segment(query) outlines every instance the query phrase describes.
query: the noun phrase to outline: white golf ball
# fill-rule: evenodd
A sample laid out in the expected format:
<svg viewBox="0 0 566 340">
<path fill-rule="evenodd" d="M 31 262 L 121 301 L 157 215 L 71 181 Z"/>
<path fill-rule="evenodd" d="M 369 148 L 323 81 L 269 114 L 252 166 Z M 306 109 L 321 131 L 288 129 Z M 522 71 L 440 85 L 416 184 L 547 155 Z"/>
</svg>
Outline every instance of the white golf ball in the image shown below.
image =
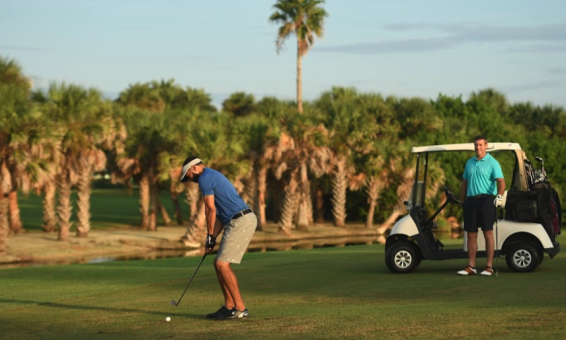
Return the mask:
<svg viewBox="0 0 566 340">
<path fill-rule="evenodd" d="M 168 323 L 169 321 L 170 323 L 171 319 L 170 317 L 166 317 L 165 319 Z"/>
</svg>

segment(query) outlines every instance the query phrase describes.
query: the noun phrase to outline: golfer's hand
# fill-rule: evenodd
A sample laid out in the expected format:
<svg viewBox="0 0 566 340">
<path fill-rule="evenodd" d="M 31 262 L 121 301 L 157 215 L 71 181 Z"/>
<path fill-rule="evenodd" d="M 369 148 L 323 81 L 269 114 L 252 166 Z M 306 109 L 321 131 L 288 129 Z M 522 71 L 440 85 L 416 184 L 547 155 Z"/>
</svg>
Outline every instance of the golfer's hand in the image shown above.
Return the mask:
<svg viewBox="0 0 566 340">
<path fill-rule="evenodd" d="M 216 242 L 216 238 L 211 234 L 207 234 L 205 242 L 205 249 L 206 253 L 208 253 L 214 249 Z"/>
<path fill-rule="evenodd" d="M 496 198 L 495 198 L 493 203 L 496 208 L 499 207 L 501 207 L 503 204 L 503 199 L 502 195 L 497 195 Z"/>
</svg>

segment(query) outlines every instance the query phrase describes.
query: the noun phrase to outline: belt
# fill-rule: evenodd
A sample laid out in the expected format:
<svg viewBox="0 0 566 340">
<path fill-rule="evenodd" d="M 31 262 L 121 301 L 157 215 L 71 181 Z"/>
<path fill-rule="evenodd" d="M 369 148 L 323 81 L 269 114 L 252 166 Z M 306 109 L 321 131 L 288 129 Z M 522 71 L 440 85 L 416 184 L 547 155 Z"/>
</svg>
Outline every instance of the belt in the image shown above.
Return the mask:
<svg viewBox="0 0 566 340">
<path fill-rule="evenodd" d="M 241 211 L 236 214 L 231 218 L 232 220 L 237 219 L 243 216 L 252 212 L 252 210 L 248 208 L 249 209 L 243 210 Z"/>
<path fill-rule="evenodd" d="M 493 195 L 486 194 L 482 194 L 480 195 L 472 196 L 468 196 L 467 199 L 476 199 L 488 197 L 493 197 Z"/>
</svg>

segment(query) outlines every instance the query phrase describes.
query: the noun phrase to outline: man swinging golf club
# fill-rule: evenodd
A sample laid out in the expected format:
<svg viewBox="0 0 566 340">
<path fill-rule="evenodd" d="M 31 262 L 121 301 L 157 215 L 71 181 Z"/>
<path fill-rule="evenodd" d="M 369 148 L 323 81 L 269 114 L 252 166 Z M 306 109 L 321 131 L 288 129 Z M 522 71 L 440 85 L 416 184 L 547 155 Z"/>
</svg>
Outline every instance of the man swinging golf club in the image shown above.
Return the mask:
<svg viewBox="0 0 566 340">
<path fill-rule="evenodd" d="M 204 200 L 207 225 L 207 235 L 205 245 L 205 252 L 210 254 L 216 243 L 216 238 L 223 229 L 223 234 L 214 264 L 220 286 L 226 303 L 217 311 L 207 315 L 207 318 L 220 319 L 232 319 L 248 317 L 248 310 L 245 306 L 241 296 L 236 276 L 231 267 L 232 263 L 239 264 L 257 226 L 257 217 L 238 194 L 231 182 L 221 173 L 205 166 L 199 158 L 193 156 L 186 158 L 182 168 L 181 182 L 191 181 L 198 184 Z"/>
<path fill-rule="evenodd" d="M 474 140 L 474 148 L 477 155 L 466 162 L 460 193 L 460 198 L 463 202 L 464 218 L 464 229 L 467 233 L 468 266 L 456 273 L 460 275 L 473 275 L 477 274 L 476 265 L 477 243 L 478 228 L 482 229 L 485 239 L 487 264 L 481 275 L 490 276 L 494 273 L 493 269 L 494 247 L 493 227 L 496 216 L 496 208 L 503 205 L 503 196 L 505 189 L 505 183 L 500 165 L 497 160 L 487 153 L 488 142 L 486 136 L 478 135 Z"/>
</svg>

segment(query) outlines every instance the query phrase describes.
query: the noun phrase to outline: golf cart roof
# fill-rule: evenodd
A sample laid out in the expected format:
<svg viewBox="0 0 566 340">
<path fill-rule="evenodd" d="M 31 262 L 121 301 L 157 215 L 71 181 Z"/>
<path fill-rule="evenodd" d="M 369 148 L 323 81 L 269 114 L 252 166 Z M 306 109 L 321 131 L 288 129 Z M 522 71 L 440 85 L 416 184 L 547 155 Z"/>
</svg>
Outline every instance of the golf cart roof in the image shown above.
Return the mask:
<svg viewBox="0 0 566 340">
<path fill-rule="evenodd" d="M 464 143 L 462 144 L 451 144 L 428 146 L 421 146 L 412 148 L 412 153 L 420 153 L 439 152 L 462 151 L 474 151 L 474 143 Z M 490 152 L 520 150 L 522 150 L 520 145 L 517 143 L 488 143 L 487 151 Z"/>
</svg>

